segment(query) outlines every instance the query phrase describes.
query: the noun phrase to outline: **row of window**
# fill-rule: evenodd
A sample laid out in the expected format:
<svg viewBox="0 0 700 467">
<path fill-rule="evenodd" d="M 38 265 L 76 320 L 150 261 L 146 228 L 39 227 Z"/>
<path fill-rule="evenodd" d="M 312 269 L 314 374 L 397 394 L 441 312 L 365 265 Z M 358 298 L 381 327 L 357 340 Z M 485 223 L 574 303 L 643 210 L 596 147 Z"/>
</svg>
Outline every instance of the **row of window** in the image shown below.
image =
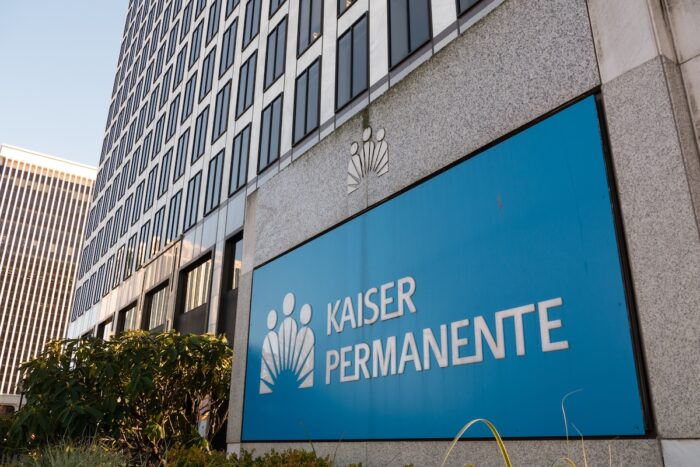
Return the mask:
<svg viewBox="0 0 700 467">
<path fill-rule="evenodd" d="M 158 157 L 165 138 L 166 145 L 176 132 L 181 98 L 179 93 L 172 99 L 168 112 L 163 114 L 133 154 L 131 161 L 127 160 L 121 173 L 98 200 L 90 214 L 87 231 L 88 236 L 113 208 L 124 193 L 126 186 L 132 187 L 137 168 L 143 173 L 150 159 Z M 341 108 L 368 89 L 368 20 L 365 14 L 338 39 L 336 73 L 336 109 Z M 429 0 L 389 0 L 389 14 L 392 34 L 391 61 L 400 61 L 430 39 Z M 320 57 L 297 77 L 295 89 L 293 144 L 297 144 L 318 128 L 320 108 Z M 122 235 L 139 220 L 143 200 L 143 213 L 152 207 L 157 192 L 158 198 L 167 192 L 169 177 L 163 174 L 169 171 L 174 148 L 170 148 L 162 158 L 162 167 L 156 190 L 157 165 L 149 172 L 148 179 L 140 183 L 124 204 L 125 213 L 135 206 L 131 215 L 118 231 Z M 263 171 L 279 158 L 282 101 L 281 94 L 262 111 L 257 172 Z M 287 22 L 286 17 L 269 33 L 264 85 L 268 87 L 283 74 L 286 44 Z M 230 188 L 235 191 L 245 185 L 250 144 L 250 125 L 236 135 L 232 150 L 236 176 L 230 179 Z M 253 103 L 257 51 L 241 66 L 235 116 L 240 117 Z M 110 223 L 118 224 L 119 209 L 86 247 L 82 257 L 79 278 L 92 268 L 114 243 L 105 241 L 102 231 L 111 232 Z M 225 132 L 228 125 L 231 85 L 230 79 L 216 94 L 211 142 L 216 142 Z M 151 121 L 155 118 L 156 101 L 162 107 L 168 98 L 157 98 L 160 85 L 165 93 L 170 87 L 171 65 L 163 80 L 153 91 L 148 108 L 144 104 L 138 119 L 131 125 L 126 146 L 132 145 L 131 128 L 135 128 L 134 138 L 138 139 L 144 125 L 142 115 Z M 196 161 L 206 152 L 209 115 L 209 105 L 196 118 L 193 134 L 191 164 Z M 198 99 L 203 100 L 211 90 L 215 69 L 216 45 L 202 61 Z M 232 65 L 237 19 L 227 29 L 229 40 L 224 42 L 219 59 L 219 76 Z M 178 139 L 173 180 L 178 180 L 185 171 L 185 155 L 190 137 L 189 128 Z M 198 73 L 196 70 L 185 86 L 180 122 L 188 118 L 193 108 Z M 300 14 L 308 11 L 311 25 L 314 10 L 321 2 L 309 1 Z M 185 229 L 197 222 L 197 213 L 187 211 Z M 107 168 L 121 165 L 121 158 L 113 155 Z M 210 15 L 218 15 L 218 0 L 210 8 Z M 179 63 L 186 52 L 186 43 L 177 58 Z M 176 67 L 176 81 L 182 81 L 181 73 Z M 218 31 L 218 19 L 211 24 L 214 31 Z M 212 211 L 213 206 L 205 206 L 205 215 Z"/>
</svg>

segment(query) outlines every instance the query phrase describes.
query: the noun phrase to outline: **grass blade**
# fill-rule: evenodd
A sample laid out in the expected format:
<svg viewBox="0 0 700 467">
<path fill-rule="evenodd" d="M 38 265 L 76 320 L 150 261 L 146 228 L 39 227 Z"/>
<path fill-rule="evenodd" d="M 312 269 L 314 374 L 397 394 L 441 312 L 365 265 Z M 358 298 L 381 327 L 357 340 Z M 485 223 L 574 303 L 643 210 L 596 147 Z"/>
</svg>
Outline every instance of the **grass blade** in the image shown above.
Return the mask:
<svg viewBox="0 0 700 467">
<path fill-rule="evenodd" d="M 489 428 L 497 443 L 506 467 L 512 467 L 511 461 L 505 446 L 498 431 L 492 423 L 485 419 L 474 419 L 465 425 L 459 432 L 453 440 L 443 459 L 441 466 L 445 466 L 451 452 L 459 440 L 470 427 L 477 423 L 483 423 Z"/>
</svg>

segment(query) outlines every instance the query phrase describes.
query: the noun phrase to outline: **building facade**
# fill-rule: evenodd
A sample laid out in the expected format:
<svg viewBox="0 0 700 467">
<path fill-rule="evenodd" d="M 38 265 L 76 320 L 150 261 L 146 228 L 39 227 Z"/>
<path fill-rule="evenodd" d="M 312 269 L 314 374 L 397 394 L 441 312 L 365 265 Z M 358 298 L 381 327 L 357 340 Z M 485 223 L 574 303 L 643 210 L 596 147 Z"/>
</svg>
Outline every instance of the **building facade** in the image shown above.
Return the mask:
<svg viewBox="0 0 700 467">
<path fill-rule="evenodd" d="M 580 462 L 583 454 L 568 445 L 566 435 L 582 433 L 590 462 L 632 465 L 678 465 L 700 454 L 700 367 L 694 354 L 700 341 L 700 231 L 700 164 L 698 160 L 700 12 L 695 2 L 667 1 L 346 0 L 131 0 L 68 330 L 70 337 L 93 332 L 104 337 L 129 328 L 225 333 L 235 348 L 227 441 L 231 450 L 313 446 L 342 463 L 433 465 L 440 462 L 452 438 L 470 419 L 487 418 L 496 424 L 518 464 L 540 465 L 568 455 Z M 475 427 L 455 449 L 449 462 L 495 464 L 499 456 L 486 431 Z M 560 417 L 565 404 L 569 422 Z"/>
<path fill-rule="evenodd" d="M 90 167 L 8 145 L 0 145 L 0 404 L 16 407 L 19 401 L 20 364 L 39 354 L 47 341 L 65 336 L 72 300 L 77 260 L 80 251 L 83 227 L 89 206 L 91 192 L 96 170 Z"/>
</svg>

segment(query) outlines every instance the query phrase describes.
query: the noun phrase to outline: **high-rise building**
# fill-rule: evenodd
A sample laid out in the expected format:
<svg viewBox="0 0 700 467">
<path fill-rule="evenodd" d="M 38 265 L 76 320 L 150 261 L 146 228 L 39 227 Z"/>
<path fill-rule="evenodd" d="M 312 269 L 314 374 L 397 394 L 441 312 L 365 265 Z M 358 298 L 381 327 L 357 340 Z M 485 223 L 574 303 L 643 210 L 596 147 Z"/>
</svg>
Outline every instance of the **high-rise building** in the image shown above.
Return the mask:
<svg viewBox="0 0 700 467">
<path fill-rule="evenodd" d="M 491 419 L 506 438 L 518 438 L 519 463 L 547 465 L 566 452 L 566 434 L 596 438 L 585 445 L 593 458 L 633 465 L 658 465 L 700 450 L 700 368 L 695 357 L 700 331 L 700 204 L 698 142 L 700 87 L 699 3 L 679 0 L 547 0 L 131 0 L 129 6 L 68 334 L 109 334 L 131 328 L 227 333 L 235 351 L 227 441 L 231 448 L 313 447 L 342 463 L 434 465 L 460 427 L 475 417 Z M 496 464 L 496 448 L 472 439 L 457 445 L 454 461 Z M 464 436 L 479 438 L 490 434 L 477 428 Z M 563 402 L 571 426 L 561 418 Z"/>
<path fill-rule="evenodd" d="M 74 286 L 74 280 L 81 244 L 83 227 L 89 207 L 96 169 L 69 161 L 8 145 L 0 145 L 0 405 L 18 406 L 19 400 L 18 384 L 20 380 L 19 365 L 40 353 L 47 341 L 63 337 L 66 331 Z"/>
</svg>

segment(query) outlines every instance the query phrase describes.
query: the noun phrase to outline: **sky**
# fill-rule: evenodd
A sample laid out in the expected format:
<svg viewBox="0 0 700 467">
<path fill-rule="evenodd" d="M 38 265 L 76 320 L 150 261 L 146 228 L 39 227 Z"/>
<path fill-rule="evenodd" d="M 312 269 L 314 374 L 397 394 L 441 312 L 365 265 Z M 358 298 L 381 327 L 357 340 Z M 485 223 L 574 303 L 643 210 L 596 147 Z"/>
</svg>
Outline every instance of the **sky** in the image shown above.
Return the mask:
<svg viewBox="0 0 700 467">
<path fill-rule="evenodd" d="M 9 144 L 94 166 L 98 164 L 127 8 L 127 0 L 0 0 L 0 144 Z"/>
</svg>

